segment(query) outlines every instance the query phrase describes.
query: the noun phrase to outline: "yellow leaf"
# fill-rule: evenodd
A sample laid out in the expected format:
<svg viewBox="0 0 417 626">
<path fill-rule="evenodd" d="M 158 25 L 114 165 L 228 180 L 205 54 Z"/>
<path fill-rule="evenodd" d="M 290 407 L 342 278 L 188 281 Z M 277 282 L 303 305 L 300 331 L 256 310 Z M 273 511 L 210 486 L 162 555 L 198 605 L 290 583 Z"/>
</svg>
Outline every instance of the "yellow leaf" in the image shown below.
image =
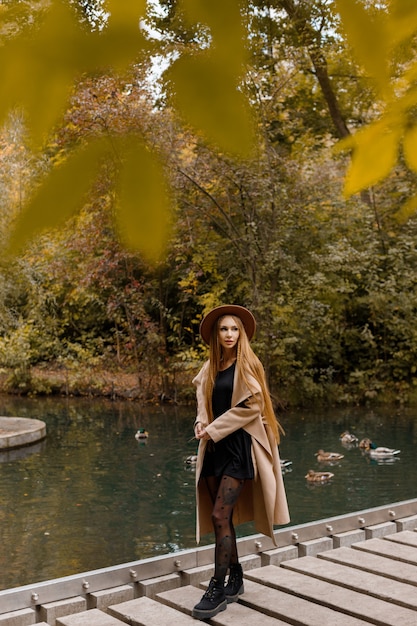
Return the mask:
<svg viewBox="0 0 417 626">
<path fill-rule="evenodd" d="M 209 26 L 213 40 L 213 47 L 218 55 L 223 57 L 225 64 L 233 64 L 237 72 L 241 71 L 241 66 L 245 62 L 247 55 L 245 40 L 246 35 L 240 10 L 241 6 L 240 0 L 229 0 L 225 3 L 224 0 L 211 0 L 208 2 L 205 0 L 182 0 L 186 13 L 191 20 L 203 23 Z"/>
<path fill-rule="evenodd" d="M 417 4 L 415 0 L 391 0 L 390 5 L 390 18 L 388 21 L 389 32 L 392 43 L 397 44 L 413 35 L 417 30 Z"/>
<path fill-rule="evenodd" d="M 109 11 L 110 15 L 109 25 L 115 22 L 130 25 L 132 28 L 139 29 L 139 19 L 145 14 L 147 1 L 145 0 L 106 0 L 105 9 Z"/>
<path fill-rule="evenodd" d="M 349 42 L 353 49 L 359 62 L 371 76 L 375 79 L 380 90 L 385 94 L 390 88 L 388 57 L 389 53 L 388 34 L 386 20 L 386 14 L 381 11 L 372 15 L 356 0 L 336 0 L 336 7 L 342 19 L 342 24 Z"/>
<path fill-rule="evenodd" d="M 399 223 L 404 223 L 417 212 L 417 196 L 413 196 L 413 197 L 407 200 L 405 204 L 401 208 L 401 209 L 394 214 L 394 218 L 395 217 Z"/>
<path fill-rule="evenodd" d="M 410 65 L 404 73 L 403 75 L 403 79 L 405 83 L 409 86 L 413 85 L 415 81 L 417 78 L 417 63 L 415 62 L 410 64 Z"/>
<path fill-rule="evenodd" d="M 333 147 L 333 151 L 335 154 L 339 154 L 344 152 L 351 151 L 353 147 L 354 149 L 355 143 L 355 135 L 349 135 L 344 138 L 338 141 Z"/>
<path fill-rule="evenodd" d="M 117 28 L 107 29 L 105 33 L 92 33 L 82 28 L 69 8 L 59 1 L 55 1 L 42 23 L 36 28 L 6 43 L 0 50 L 0 124 L 11 107 L 17 104 L 22 104 L 28 114 L 33 141 L 39 144 L 57 122 L 65 108 L 75 80 L 82 72 L 95 70 L 111 65 L 124 66 L 136 56 L 144 41 L 137 24 L 135 28 L 118 23 Z"/>
<path fill-rule="evenodd" d="M 30 115 L 31 129 L 37 141 L 45 131 L 50 128 L 62 112 L 68 97 L 71 84 L 67 64 L 63 67 L 59 52 L 61 46 L 74 39 L 74 23 L 68 11 L 64 11 L 59 4 L 55 9 L 51 10 L 44 22 L 34 33 L 25 33 L 7 43 L 0 51 L 0 119 L 4 118 L 11 106 L 22 103 Z M 61 27 L 66 34 L 59 42 Z M 56 21 L 55 25 L 51 20 Z"/>
<path fill-rule="evenodd" d="M 48 176 L 46 180 L 21 214 L 12 234 L 9 246 L 9 252 L 16 253 L 34 234 L 46 229 L 54 228 L 60 225 L 80 208 L 84 197 L 97 173 L 102 157 L 109 149 L 108 142 L 102 139 L 97 140 L 78 150 L 73 152 L 69 158 L 53 170 Z"/>
<path fill-rule="evenodd" d="M 404 135 L 403 144 L 404 156 L 408 166 L 417 173 L 417 126 L 414 127 L 407 129 Z"/>
<path fill-rule="evenodd" d="M 152 153 L 135 137 L 131 137 L 122 141 L 121 148 L 123 156 L 123 161 L 121 169 L 119 195 L 120 205 L 117 212 L 117 218 L 122 239 L 128 247 L 141 251 L 149 258 L 155 260 L 160 256 L 164 249 L 170 229 L 171 207 L 162 166 L 159 162 L 156 155 Z"/>
<path fill-rule="evenodd" d="M 119 71 L 125 69 L 128 65 L 137 60 L 138 55 L 147 45 L 146 41 L 139 29 L 132 29 L 127 23 L 122 24 L 118 24 L 116 28 L 109 28 L 104 34 L 100 33 L 89 33 L 88 37 L 83 40 L 83 44 L 80 48 L 80 56 L 82 55 L 83 61 L 80 60 L 79 65 L 83 71 L 96 71 L 102 69 L 106 70 L 110 67 L 114 68 Z"/>
<path fill-rule="evenodd" d="M 95 62 L 97 67 L 105 67 L 107 58 L 107 64 L 120 70 L 129 62 L 131 62 L 138 53 L 146 44 L 145 40 L 140 29 L 140 21 L 146 12 L 146 0 L 107 0 L 106 6 L 110 14 L 107 27 L 104 34 L 99 33 L 100 45 L 96 47 L 98 55 L 103 55 L 101 61 L 98 57 Z"/>
<path fill-rule="evenodd" d="M 349 196 L 373 185 L 388 175 L 396 163 L 398 154 L 398 146 L 401 134 L 400 129 L 390 124 L 390 120 L 385 119 L 368 126 L 354 135 L 354 148 L 351 163 L 348 169 L 345 182 L 345 194 Z"/>
<path fill-rule="evenodd" d="M 249 154 L 254 143 L 254 130 L 249 106 L 247 100 L 237 88 L 236 77 L 220 56 L 199 54 L 199 56 L 181 58 L 174 63 L 169 71 L 173 81 L 175 90 L 175 100 L 179 111 L 188 122 L 203 133 L 205 137 L 218 145 L 222 150 L 239 155 L 245 156 Z"/>
</svg>

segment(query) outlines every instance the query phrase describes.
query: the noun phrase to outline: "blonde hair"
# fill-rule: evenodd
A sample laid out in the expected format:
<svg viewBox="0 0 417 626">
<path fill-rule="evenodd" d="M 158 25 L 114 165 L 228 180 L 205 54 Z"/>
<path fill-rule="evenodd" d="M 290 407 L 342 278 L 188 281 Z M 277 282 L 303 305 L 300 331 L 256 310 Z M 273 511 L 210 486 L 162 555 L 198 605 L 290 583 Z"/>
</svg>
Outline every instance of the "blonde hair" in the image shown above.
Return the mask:
<svg viewBox="0 0 417 626">
<path fill-rule="evenodd" d="M 251 376 L 259 383 L 264 401 L 264 415 L 268 424 L 271 429 L 278 444 L 280 440 L 280 434 L 284 432 L 275 415 L 267 383 L 263 366 L 261 362 L 252 349 L 243 324 L 240 318 L 235 315 L 231 315 L 236 324 L 239 329 L 239 339 L 237 345 L 237 357 L 236 362 L 237 376 L 241 378 L 249 389 L 255 395 L 255 390 L 251 388 L 248 378 Z M 205 392 L 205 403 L 209 421 L 213 421 L 212 402 L 212 395 L 216 378 L 219 371 L 222 357 L 222 348 L 219 339 L 219 333 L 218 331 L 221 321 L 225 316 L 223 315 L 216 320 L 212 327 L 209 346 L 210 350 L 208 377 Z"/>
</svg>

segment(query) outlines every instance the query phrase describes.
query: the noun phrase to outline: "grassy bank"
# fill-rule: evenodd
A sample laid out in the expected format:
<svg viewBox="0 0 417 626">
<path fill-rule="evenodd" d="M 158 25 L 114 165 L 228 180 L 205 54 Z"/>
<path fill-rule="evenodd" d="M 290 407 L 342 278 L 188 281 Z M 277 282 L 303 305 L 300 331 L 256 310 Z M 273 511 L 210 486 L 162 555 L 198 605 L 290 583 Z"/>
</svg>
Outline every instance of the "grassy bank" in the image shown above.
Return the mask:
<svg viewBox="0 0 417 626">
<path fill-rule="evenodd" d="M 93 367 L 79 367 L 72 369 L 60 367 L 42 366 L 37 366 L 29 369 L 10 370 L 2 369 L 0 373 L 0 393 L 16 395 L 23 395 L 32 397 L 50 395 L 80 397 L 106 397 L 114 400 L 121 399 L 151 403 L 173 403 L 184 404 L 194 401 L 194 389 L 191 384 L 194 372 L 177 373 L 174 379 L 165 375 L 141 375 L 120 369 L 111 370 Z"/>
<path fill-rule="evenodd" d="M 34 397 L 39 396 L 52 396 L 108 398 L 112 400 L 123 400 L 154 404 L 160 403 L 186 405 L 195 403 L 195 389 L 191 382 L 199 368 L 200 364 L 175 371 L 163 371 L 136 373 L 120 368 L 106 368 L 82 364 L 72 368 L 47 364 L 27 369 L 0 369 L 0 393 L 5 394 Z M 409 383 L 392 382 L 372 386 L 355 384 L 348 385 L 328 384 L 324 386 L 314 386 L 290 385 L 272 394 L 277 410 L 293 407 L 348 406 L 379 406 L 383 405 L 402 406 L 417 406 L 417 386 Z"/>
</svg>

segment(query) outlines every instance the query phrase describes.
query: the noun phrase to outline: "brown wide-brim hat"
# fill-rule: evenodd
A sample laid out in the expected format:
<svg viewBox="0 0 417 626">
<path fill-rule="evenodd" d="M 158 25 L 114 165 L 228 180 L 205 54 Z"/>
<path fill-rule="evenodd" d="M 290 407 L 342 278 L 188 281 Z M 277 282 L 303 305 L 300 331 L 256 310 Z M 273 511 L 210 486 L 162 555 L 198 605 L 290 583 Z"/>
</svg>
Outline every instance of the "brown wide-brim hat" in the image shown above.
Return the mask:
<svg viewBox="0 0 417 626">
<path fill-rule="evenodd" d="M 256 330 L 256 322 L 254 316 L 247 308 L 237 305 L 222 305 L 211 310 L 203 319 L 200 325 L 200 333 L 205 343 L 210 344 L 210 338 L 213 326 L 220 317 L 227 315 L 239 317 L 245 329 L 248 339 L 251 340 Z"/>
</svg>

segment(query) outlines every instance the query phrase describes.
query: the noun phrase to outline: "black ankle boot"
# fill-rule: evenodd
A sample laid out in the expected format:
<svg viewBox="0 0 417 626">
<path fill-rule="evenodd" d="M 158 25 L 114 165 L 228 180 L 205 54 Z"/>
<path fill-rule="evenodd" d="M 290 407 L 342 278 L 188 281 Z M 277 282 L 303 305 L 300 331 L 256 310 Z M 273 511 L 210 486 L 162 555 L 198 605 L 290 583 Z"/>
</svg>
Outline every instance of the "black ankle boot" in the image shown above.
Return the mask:
<svg viewBox="0 0 417 626">
<path fill-rule="evenodd" d="M 221 611 L 225 610 L 227 607 L 227 601 L 225 595 L 223 582 L 212 577 L 208 587 L 201 600 L 193 609 L 192 614 L 193 617 L 201 620 L 211 618 Z"/>
<path fill-rule="evenodd" d="M 242 566 L 239 563 L 230 565 L 230 572 L 227 585 L 224 590 L 225 592 L 226 599 L 228 603 L 234 602 L 238 600 L 238 596 L 244 593 L 243 574 Z"/>
</svg>

